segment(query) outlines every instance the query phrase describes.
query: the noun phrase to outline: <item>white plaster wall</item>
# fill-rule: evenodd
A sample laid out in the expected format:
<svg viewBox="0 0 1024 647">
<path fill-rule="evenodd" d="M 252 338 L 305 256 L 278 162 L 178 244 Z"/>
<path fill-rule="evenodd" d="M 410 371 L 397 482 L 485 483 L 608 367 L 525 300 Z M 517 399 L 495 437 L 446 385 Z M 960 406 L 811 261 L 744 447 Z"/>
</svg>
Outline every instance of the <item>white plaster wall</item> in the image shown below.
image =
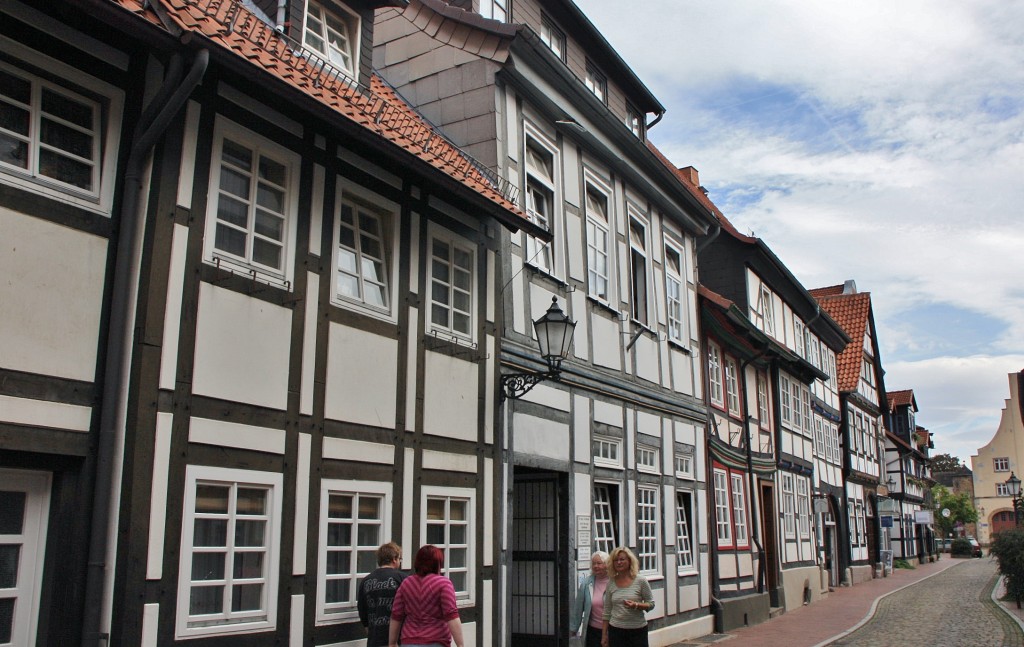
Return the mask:
<svg viewBox="0 0 1024 647">
<path fill-rule="evenodd" d="M 748 553 L 742 553 L 738 555 L 738 561 L 739 575 L 744 576 L 749 576 L 753 574 L 753 557 Z"/>
<path fill-rule="evenodd" d="M 396 411 L 398 356 L 398 341 L 338 324 L 331 324 L 328 337 L 328 358 L 325 404 L 325 414 L 327 418 L 387 428 L 394 428 Z"/>
<path fill-rule="evenodd" d="M 428 350 L 425 354 L 424 403 L 424 433 L 472 441 L 478 440 L 479 378 L 479 367 L 475 363 Z"/>
<path fill-rule="evenodd" d="M 0 365 L 4 368 L 92 382 L 95 376 L 108 240 L 51 223 L 0 207 L 0 305 Z"/>
<path fill-rule="evenodd" d="M 636 362 L 637 366 L 636 371 L 637 376 L 648 381 L 656 384 L 660 382 L 659 357 L 659 343 L 656 339 L 644 334 L 639 337 L 633 348 L 636 358 Z"/>
<path fill-rule="evenodd" d="M 200 287 L 193 385 L 193 393 L 282 410 L 287 409 L 288 379 L 292 310 L 202 282 Z"/>
<path fill-rule="evenodd" d="M 617 322 L 593 313 L 590 318 L 593 335 L 593 349 L 594 353 L 593 362 L 598 365 L 617 370 L 622 370 L 622 366 L 620 354 L 620 342 L 619 338 L 620 328 Z"/>
<path fill-rule="evenodd" d="M 569 431 L 569 425 L 530 415 L 517 412 L 513 414 L 512 434 L 514 438 L 514 452 L 536 456 L 568 461 L 570 456 L 569 447 L 570 436 Z"/>
</svg>

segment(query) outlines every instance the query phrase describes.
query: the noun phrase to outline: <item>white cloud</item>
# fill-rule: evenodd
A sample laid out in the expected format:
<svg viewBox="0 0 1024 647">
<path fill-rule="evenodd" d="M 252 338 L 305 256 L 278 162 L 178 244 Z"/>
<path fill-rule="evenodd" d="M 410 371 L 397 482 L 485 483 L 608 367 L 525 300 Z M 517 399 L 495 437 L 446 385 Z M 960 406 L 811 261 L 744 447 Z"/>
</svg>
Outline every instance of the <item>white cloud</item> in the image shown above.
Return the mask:
<svg viewBox="0 0 1024 647">
<path fill-rule="evenodd" d="M 1021 227 L 1024 188 L 1024 41 L 1019 34 L 1024 5 L 990 0 L 867 0 L 857 3 L 810 3 L 799 0 L 739 0 L 727 3 L 657 0 L 638 6 L 613 0 L 576 0 L 579 5 L 669 110 L 650 136 L 674 163 L 696 165 L 710 196 L 740 229 L 762 237 L 808 288 L 852 280 L 871 294 L 890 387 L 915 389 L 921 406 L 921 423 L 937 431 L 937 450 L 967 456 L 990 438 L 1006 395 L 1006 373 L 1024 368 L 1024 231 Z M 931 320 L 914 314 L 938 312 Z"/>
</svg>

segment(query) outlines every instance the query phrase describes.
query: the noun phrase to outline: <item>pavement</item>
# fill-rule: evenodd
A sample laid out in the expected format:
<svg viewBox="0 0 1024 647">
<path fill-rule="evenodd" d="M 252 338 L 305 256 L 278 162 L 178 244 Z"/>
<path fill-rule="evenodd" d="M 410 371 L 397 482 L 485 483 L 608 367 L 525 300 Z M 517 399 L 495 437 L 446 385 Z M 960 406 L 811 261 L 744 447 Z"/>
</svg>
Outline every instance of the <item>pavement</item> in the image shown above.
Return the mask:
<svg viewBox="0 0 1024 647">
<path fill-rule="evenodd" d="M 954 559 L 945 554 L 938 562 L 916 564 L 914 569 L 896 569 L 890 576 L 831 591 L 824 599 L 788 612 L 764 623 L 679 644 L 673 647 L 713 644 L 725 646 L 752 644 L 761 647 L 879 647 L 923 645 L 945 645 L 1024 647 L 1024 610 L 1018 610 L 1013 602 L 999 602 L 1002 590 L 993 559 Z"/>
</svg>

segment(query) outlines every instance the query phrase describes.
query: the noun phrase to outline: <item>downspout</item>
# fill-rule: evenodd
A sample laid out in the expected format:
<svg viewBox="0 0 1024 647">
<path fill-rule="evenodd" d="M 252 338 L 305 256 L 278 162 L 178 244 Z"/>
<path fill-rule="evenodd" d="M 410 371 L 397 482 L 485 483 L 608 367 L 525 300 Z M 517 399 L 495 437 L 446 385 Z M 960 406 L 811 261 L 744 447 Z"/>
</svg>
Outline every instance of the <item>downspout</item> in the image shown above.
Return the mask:
<svg viewBox="0 0 1024 647">
<path fill-rule="evenodd" d="M 747 411 L 747 399 L 745 395 L 740 399 L 741 409 L 741 418 L 744 422 L 746 433 L 748 480 L 748 486 L 750 491 L 751 511 L 757 494 L 755 488 L 756 484 L 753 473 L 752 450 L 752 438 L 749 417 Z M 758 593 L 763 593 L 766 579 L 766 566 L 765 552 L 759 536 L 760 532 L 760 525 L 752 523 L 751 536 L 758 551 L 759 555 Z M 767 342 L 764 347 L 755 355 L 741 362 L 739 370 L 740 376 L 744 376 L 746 367 L 767 354 L 771 346 Z M 755 377 L 755 393 L 757 387 Z M 764 514 L 763 508 L 760 514 Z"/>
<path fill-rule="evenodd" d="M 665 110 L 663 110 L 657 114 L 654 120 L 649 123 L 645 125 L 645 130 L 649 131 L 653 127 L 663 119 L 665 112 Z"/>
<path fill-rule="evenodd" d="M 714 241 L 721 232 L 721 224 L 716 220 L 714 227 L 714 232 L 707 235 L 696 247 L 695 254 L 698 254 L 712 242 Z"/>
<path fill-rule="evenodd" d="M 124 183 L 113 273 L 110 322 L 108 330 L 96 462 L 96 471 L 83 611 L 82 646 L 93 647 L 108 643 L 113 591 L 113 564 L 115 560 L 119 501 L 115 493 L 119 485 L 115 476 L 121 474 L 118 452 L 123 451 L 128 399 L 128 385 L 134 340 L 132 323 L 138 291 L 137 277 L 140 271 L 144 231 L 144 217 L 139 208 L 146 164 L 152 149 L 203 77 L 209 62 L 209 51 L 201 48 L 196 54 L 186 78 L 181 79 L 182 65 L 180 54 L 175 54 L 170 63 L 164 82 L 140 117 L 124 173 Z"/>
</svg>

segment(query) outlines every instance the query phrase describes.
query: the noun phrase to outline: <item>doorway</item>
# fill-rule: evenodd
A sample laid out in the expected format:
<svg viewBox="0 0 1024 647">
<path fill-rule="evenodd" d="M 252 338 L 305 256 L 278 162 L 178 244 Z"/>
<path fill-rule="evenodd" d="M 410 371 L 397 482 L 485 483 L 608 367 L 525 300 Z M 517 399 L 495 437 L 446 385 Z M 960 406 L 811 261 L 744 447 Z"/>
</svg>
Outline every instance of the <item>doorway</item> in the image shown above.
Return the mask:
<svg viewBox="0 0 1024 647">
<path fill-rule="evenodd" d="M 50 473 L 44 472 L 0 469 L 0 544 L 0 645 L 35 645 L 39 609 L 39 599 L 43 560 L 42 548 L 45 544 L 50 486 Z"/>
<path fill-rule="evenodd" d="M 538 473 L 517 468 L 514 477 L 512 497 L 512 561 L 510 571 L 511 610 L 510 611 L 511 641 L 512 647 L 560 647 L 565 643 L 568 632 L 568 591 L 566 565 L 568 560 L 559 558 L 567 553 L 567 521 L 563 499 L 564 479 L 557 473 Z"/>
<path fill-rule="evenodd" d="M 773 597 L 772 605 L 779 606 L 774 600 L 778 586 L 778 574 L 777 565 L 778 561 L 777 546 L 775 501 L 773 492 L 774 488 L 771 483 L 761 483 L 762 534 L 764 545 L 764 551 L 765 569 L 768 589 Z"/>
</svg>

